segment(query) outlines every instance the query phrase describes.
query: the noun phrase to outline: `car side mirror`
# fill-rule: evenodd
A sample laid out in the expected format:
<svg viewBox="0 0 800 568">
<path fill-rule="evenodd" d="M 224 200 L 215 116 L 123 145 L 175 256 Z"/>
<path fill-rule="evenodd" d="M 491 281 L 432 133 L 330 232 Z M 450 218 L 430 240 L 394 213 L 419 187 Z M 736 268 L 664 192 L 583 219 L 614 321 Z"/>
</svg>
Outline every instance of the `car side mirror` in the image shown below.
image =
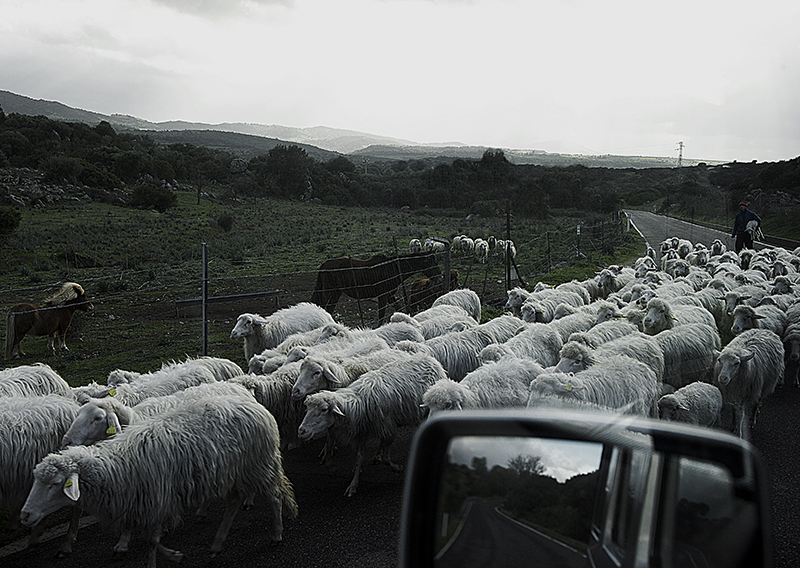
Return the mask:
<svg viewBox="0 0 800 568">
<path fill-rule="evenodd" d="M 706 428 L 616 414 L 547 409 L 447 412 L 433 415 L 415 433 L 406 476 L 401 524 L 400 568 L 494 566 L 655 566 L 666 568 L 687 566 L 724 567 L 772 567 L 771 529 L 766 478 L 760 458 L 751 444 L 727 433 Z"/>
</svg>

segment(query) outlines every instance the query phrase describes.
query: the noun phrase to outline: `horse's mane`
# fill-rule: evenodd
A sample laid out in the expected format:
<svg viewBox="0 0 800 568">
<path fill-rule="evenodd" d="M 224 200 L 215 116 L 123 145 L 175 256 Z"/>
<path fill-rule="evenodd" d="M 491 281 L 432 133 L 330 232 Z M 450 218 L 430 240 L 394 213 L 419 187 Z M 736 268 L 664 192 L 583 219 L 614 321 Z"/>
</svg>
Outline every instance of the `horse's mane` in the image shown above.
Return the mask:
<svg viewBox="0 0 800 568">
<path fill-rule="evenodd" d="M 56 294 L 44 300 L 43 305 L 48 306 L 62 305 L 69 301 L 79 297 L 84 294 L 84 290 L 79 284 L 72 282 L 66 282 Z"/>
</svg>

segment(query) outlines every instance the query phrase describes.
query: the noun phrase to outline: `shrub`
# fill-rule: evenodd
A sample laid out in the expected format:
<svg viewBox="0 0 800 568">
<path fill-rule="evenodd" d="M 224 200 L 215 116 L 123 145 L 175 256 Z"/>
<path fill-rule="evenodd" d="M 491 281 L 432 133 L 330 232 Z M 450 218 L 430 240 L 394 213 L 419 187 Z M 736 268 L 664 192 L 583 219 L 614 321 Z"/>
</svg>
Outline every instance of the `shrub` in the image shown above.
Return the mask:
<svg viewBox="0 0 800 568">
<path fill-rule="evenodd" d="M 21 215 L 19 211 L 15 209 L 7 207 L 0 207 L 0 236 L 4 236 L 12 234 L 19 226 L 21 219 Z"/>
<path fill-rule="evenodd" d="M 130 202 L 131 206 L 149 209 L 154 209 L 162 213 L 168 209 L 176 205 L 178 200 L 177 196 L 173 191 L 161 186 L 154 184 L 143 184 L 134 187 Z"/>
<path fill-rule="evenodd" d="M 229 232 L 232 228 L 234 220 L 230 214 L 227 213 L 223 213 L 218 216 L 217 221 L 218 226 L 225 232 Z"/>
</svg>

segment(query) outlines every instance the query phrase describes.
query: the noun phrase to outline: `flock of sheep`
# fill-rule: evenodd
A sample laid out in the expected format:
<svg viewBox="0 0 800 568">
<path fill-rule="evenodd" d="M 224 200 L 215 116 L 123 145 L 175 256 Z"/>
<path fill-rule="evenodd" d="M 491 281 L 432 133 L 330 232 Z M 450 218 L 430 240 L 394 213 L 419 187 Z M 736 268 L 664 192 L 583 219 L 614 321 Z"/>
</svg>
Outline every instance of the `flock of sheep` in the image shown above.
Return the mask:
<svg viewBox="0 0 800 568">
<path fill-rule="evenodd" d="M 651 249 L 631 267 L 612 266 L 583 281 L 509 291 L 505 314 L 481 324 L 481 299 L 470 289 L 457 289 L 438 297 L 431 307 L 416 314 L 397 313 L 376 329 L 346 327 L 317 305 L 302 302 L 269 315 L 240 314 L 230 336 L 243 343 L 247 372 L 230 360 L 207 357 L 170 363 L 153 372 L 112 371 L 106 383 L 72 387 L 45 364 L 25 365 L 0 371 L 0 506 L 11 510 L 11 519 L 32 527 L 31 542 L 38 540 L 42 519 L 59 508 L 72 507 L 73 516 L 60 552 L 71 553 L 81 511 L 92 514 L 121 534 L 114 551 L 126 552 L 132 534 L 143 533 L 149 542 L 148 566 L 155 567 L 157 552 L 178 561 L 182 553 L 163 547 L 159 538 L 187 513 L 203 513 L 209 500 L 221 498 L 228 502 L 210 550 L 219 553 L 239 507 L 252 504 L 255 495 L 268 496 L 272 518 L 272 541 L 282 540 L 282 518 L 298 515 L 292 484 L 283 472 L 282 455 L 297 445 L 324 438 L 323 462 L 330 463 L 339 447 L 354 447 L 357 461 L 345 495 L 356 494 L 368 443 L 379 442 L 378 460 L 399 471 L 403 466 L 391 460 L 391 445 L 401 427 L 416 427 L 432 413 L 477 408 L 565 406 L 640 415 L 726 429 L 745 438 L 755 421 L 761 401 L 786 380 L 797 387 L 800 355 L 800 293 L 795 292 L 800 270 L 800 250 L 726 251 L 716 241 L 711 248 L 673 238 L 662 243 L 661 264 Z"/>
</svg>

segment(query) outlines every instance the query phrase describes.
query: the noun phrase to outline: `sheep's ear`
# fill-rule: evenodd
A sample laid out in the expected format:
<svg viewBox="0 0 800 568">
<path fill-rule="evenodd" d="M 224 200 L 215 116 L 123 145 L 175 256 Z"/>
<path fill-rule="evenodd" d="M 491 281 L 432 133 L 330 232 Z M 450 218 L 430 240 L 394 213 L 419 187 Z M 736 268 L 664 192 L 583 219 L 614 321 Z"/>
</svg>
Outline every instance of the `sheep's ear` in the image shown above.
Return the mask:
<svg viewBox="0 0 800 568">
<path fill-rule="evenodd" d="M 754 354 L 755 356 L 754 352 L 750 351 L 746 351 L 743 355 L 740 356 L 740 362 L 746 362 L 754 358 Z"/>
<path fill-rule="evenodd" d="M 107 428 L 105 432 L 110 436 L 119 433 L 122 429 L 118 417 L 116 413 L 112 411 L 106 411 L 107 424 Z"/>
<path fill-rule="evenodd" d="M 754 314 L 753 317 L 753 319 L 765 319 L 766 317 L 766 316 L 758 314 Z"/>
<path fill-rule="evenodd" d="M 321 367 L 324 378 L 329 382 L 334 385 L 341 386 L 341 382 L 335 374 L 331 371 L 327 362 L 322 362 Z"/>
<path fill-rule="evenodd" d="M 339 405 L 334 405 L 331 410 L 332 410 L 334 414 L 344 417 L 345 415 L 342 411 L 338 406 Z"/>
<path fill-rule="evenodd" d="M 78 478 L 78 474 L 73 472 L 63 485 L 63 490 L 66 496 L 71 500 L 77 502 L 80 497 L 80 492 Z"/>
</svg>

